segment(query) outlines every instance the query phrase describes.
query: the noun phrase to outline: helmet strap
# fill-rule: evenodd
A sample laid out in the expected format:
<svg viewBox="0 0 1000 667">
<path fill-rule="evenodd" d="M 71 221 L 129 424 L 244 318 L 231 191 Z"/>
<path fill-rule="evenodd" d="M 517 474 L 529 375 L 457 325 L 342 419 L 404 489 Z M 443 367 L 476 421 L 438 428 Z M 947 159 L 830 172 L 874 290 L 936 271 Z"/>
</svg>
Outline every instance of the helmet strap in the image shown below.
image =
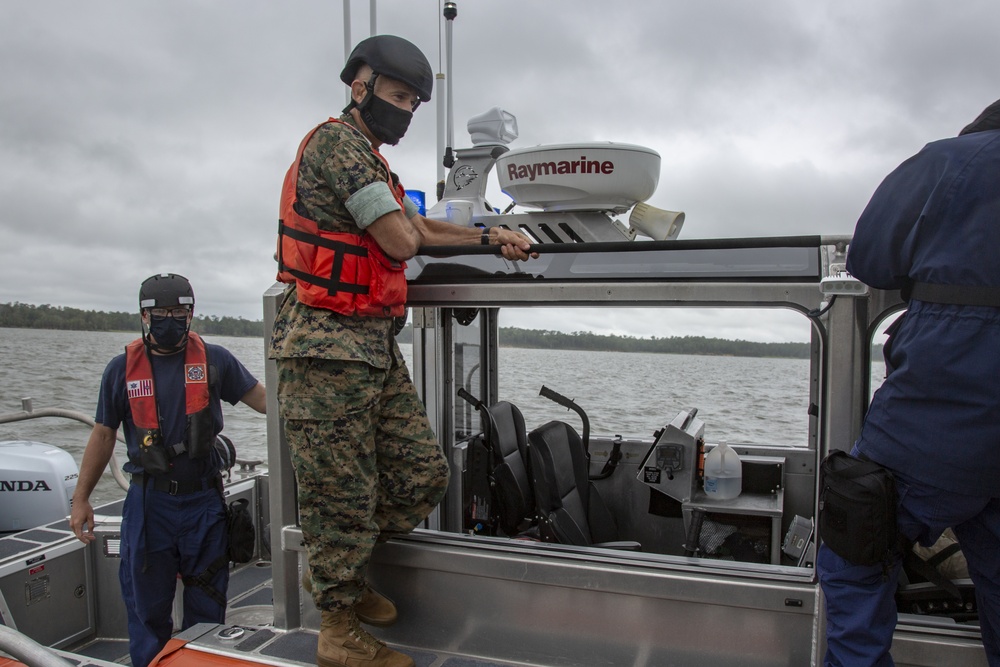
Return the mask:
<svg viewBox="0 0 1000 667">
<path fill-rule="evenodd" d="M 351 109 L 356 108 L 363 110 L 369 106 L 374 95 L 375 82 L 378 76 L 378 73 L 373 71 L 371 76 L 365 84 L 366 90 L 366 94 L 362 101 L 359 103 L 355 101 L 352 94 L 351 102 L 343 109 L 343 113 L 348 113 Z"/>
<path fill-rule="evenodd" d="M 173 354 L 184 350 L 188 341 L 188 337 L 186 332 L 179 344 L 175 347 L 172 348 L 163 346 L 158 344 L 149 336 L 148 332 L 144 332 L 142 338 L 145 346 L 153 352 L 163 355 Z"/>
</svg>

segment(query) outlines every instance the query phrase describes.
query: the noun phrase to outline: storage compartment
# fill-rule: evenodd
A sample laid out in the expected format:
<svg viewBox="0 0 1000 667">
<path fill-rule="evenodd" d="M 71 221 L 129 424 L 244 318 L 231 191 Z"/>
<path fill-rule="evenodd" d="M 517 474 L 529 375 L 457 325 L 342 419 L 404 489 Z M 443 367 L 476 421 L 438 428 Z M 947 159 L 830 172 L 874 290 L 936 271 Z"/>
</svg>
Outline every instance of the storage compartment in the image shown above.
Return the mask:
<svg viewBox="0 0 1000 667">
<path fill-rule="evenodd" d="M 12 554 L 0 564 L 0 590 L 16 629 L 43 645 L 59 648 L 94 633 L 93 594 L 87 576 L 89 566 L 87 546 L 67 532 L 40 528 L 3 539 L 11 546 L 17 546 L 20 552 Z"/>
<path fill-rule="evenodd" d="M 701 520 L 700 526 L 695 525 L 694 535 L 698 545 L 697 556 L 745 562 L 780 564 L 782 491 L 775 495 L 753 494 L 742 494 L 733 500 L 717 501 L 711 500 L 702 492 L 698 492 L 691 501 L 683 505 L 685 533 L 692 536 L 692 523 Z"/>
</svg>

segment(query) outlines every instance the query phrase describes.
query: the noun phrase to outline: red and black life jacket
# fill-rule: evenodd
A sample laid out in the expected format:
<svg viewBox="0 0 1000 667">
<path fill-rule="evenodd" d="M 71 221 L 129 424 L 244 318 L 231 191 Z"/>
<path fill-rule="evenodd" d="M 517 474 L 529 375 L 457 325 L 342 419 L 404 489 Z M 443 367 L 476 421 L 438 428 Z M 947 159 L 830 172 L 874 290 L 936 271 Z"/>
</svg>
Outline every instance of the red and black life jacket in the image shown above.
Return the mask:
<svg viewBox="0 0 1000 667">
<path fill-rule="evenodd" d="M 142 337 L 126 346 L 126 389 L 133 422 L 137 432 L 140 446 L 148 446 L 156 442 L 162 442 L 152 367 Z M 210 417 L 210 389 L 209 366 L 205 344 L 198 334 L 188 331 L 188 339 L 184 352 L 185 414 L 189 421 L 196 415 L 203 418 Z M 175 455 L 185 450 L 184 443 L 178 443 L 170 454 Z M 187 449 L 192 445 L 187 442 Z"/>
<path fill-rule="evenodd" d="M 398 317 L 404 313 L 406 297 L 405 263 L 388 257 L 369 233 L 355 234 L 320 230 L 316 222 L 296 213 L 298 172 L 304 148 L 318 129 L 327 123 L 342 123 L 353 131 L 358 131 L 344 122 L 331 118 L 310 131 L 299 146 L 296 158 L 286 174 L 281 195 L 277 250 L 278 280 L 287 283 L 296 282 L 298 300 L 309 306 L 331 310 L 341 314 L 374 317 Z M 392 192 L 403 211 L 402 197 L 406 195 L 399 185 Z M 390 172 L 386 160 L 373 149 L 374 153 L 386 168 L 387 176 Z"/>
</svg>

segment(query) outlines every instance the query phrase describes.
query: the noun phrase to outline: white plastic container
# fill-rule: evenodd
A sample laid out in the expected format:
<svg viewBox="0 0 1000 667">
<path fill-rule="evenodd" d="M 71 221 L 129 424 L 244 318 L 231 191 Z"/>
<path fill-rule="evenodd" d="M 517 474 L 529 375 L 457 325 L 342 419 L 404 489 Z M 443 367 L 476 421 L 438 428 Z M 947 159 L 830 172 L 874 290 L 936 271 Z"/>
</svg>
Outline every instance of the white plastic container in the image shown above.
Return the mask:
<svg viewBox="0 0 1000 667">
<path fill-rule="evenodd" d="M 738 497 L 742 490 L 742 463 L 737 453 L 723 440 L 705 456 L 704 473 L 704 491 L 709 498 L 717 500 L 729 500 Z"/>
</svg>

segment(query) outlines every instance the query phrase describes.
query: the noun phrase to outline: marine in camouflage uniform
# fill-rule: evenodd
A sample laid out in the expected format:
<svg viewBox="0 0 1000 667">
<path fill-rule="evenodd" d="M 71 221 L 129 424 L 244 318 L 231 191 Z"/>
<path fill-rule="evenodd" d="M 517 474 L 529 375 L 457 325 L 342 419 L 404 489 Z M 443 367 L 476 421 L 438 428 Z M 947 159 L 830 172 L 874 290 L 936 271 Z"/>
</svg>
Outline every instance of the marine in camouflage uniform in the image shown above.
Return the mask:
<svg viewBox="0 0 1000 667">
<path fill-rule="evenodd" d="M 367 565 L 376 542 L 413 530 L 438 504 L 448 488 L 449 467 L 413 385 L 394 336 L 393 318 L 345 316 L 299 303 L 294 284 L 287 288 L 277 313 L 269 353 L 278 363 L 278 406 L 297 475 L 300 520 L 312 576 L 312 594 L 318 608 L 329 611 L 349 610 L 364 592 Z M 298 178 L 298 213 L 316 222 L 321 230 L 358 234 L 363 233 L 345 202 L 370 183 L 392 179 L 363 136 L 341 123 L 328 123 L 319 128 L 303 151 Z M 370 221 L 390 211 L 365 210 L 361 213 Z M 416 207 L 404 197 L 407 218 L 416 214 Z M 344 114 L 339 120 L 356 127 L 351 114 Z"/>
</svg>

